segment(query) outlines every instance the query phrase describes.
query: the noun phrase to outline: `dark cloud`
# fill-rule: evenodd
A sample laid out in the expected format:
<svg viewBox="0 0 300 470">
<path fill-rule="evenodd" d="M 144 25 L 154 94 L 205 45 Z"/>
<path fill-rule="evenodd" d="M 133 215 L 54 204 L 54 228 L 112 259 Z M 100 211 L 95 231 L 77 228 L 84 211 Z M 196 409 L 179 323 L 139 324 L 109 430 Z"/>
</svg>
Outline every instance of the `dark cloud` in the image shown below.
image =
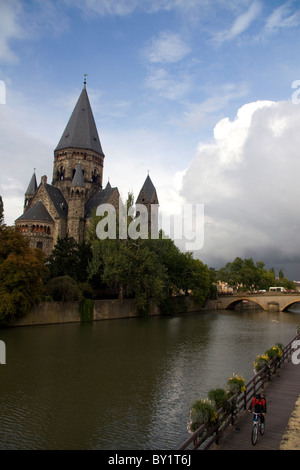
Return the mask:
<svg viewBox="0 0 300 470">
<path fill-rule="evenodd" d="M 214 265 L 230 261 L 237 256 L 248 257 L 263 261 L 270 266 L 285 270 L 290 277 L 300 279 L 300 216 L 298 204 L 300 193 L 299 186 L 300 164 L 299 152 L 300 144 L 300 107 L 290 102 L 259 102 L 247 104 L 240 109 L 235 120 L 224 119 L 215 126 L 215 142 L 210 145 L 200 145 L 197 154 L 186 172 L 182 182 L 182 195 L 188 203 L 204 203 L 206 220 L 204 248 L 199 253 L 199 257 Z"/>
</svg>

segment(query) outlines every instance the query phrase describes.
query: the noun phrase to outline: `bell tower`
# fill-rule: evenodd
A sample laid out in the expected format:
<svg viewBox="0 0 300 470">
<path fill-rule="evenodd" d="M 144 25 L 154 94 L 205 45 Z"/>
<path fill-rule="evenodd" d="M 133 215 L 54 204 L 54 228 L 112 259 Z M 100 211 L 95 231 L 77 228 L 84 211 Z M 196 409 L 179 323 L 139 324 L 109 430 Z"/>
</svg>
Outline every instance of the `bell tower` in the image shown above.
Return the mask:
<svg viewBox="0 0 300 470">
<path fill-rule="evenodd" d="M 60 189 L 67 201 L 70 195 L 72 182 L 76 172 L 79 162 L 80 162 L 85 185 L 85 195 L 88 199 L 95 191 L 102 189 L 104 155 L 98 133 L 88 96 L 86 88 L 86 80 L 84 80 L 84 86 L 66 127 L 54 152 L 54 156 L 53 177 L 52 184 Z"/>
<path fill-rule="evenodd" d="M 68 210 L 67 231 L 69 236 L 74 238 L 77 242 L 81 242 L 84 237 L 84 214 L 86 191 L 84 178 L 81 163 L 79 162 L 71 184 L 71 185 L 68 203 Z"/>
</svg>

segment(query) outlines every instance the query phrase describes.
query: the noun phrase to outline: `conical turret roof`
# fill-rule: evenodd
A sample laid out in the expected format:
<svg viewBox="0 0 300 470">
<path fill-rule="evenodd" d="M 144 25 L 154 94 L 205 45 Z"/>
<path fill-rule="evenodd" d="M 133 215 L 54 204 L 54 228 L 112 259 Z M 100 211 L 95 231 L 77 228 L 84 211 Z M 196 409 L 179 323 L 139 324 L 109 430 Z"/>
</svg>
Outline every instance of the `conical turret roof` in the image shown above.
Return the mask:
<svg viewBox="0 0 300 470">
<path fill-rule="evenodd" d="M 23 220 L 25 221 L 30 220 L 34 221 L 53 222 L 53 220 L 46 208 L 41 200 L 38 201 L 38 202 L 31 207 L 18 218 L 17 221 Z"/>
<path fill-rule="evenodd" d="M 149 175 L 148 175 L 140 192 L 137 200 L 139 200 L 142 196 L 143 192 L 145 194 L 149 202 L 153 197 L 156 197 L 157 199 L 156 190 L 151 179 Z"/>
<path fill-rule="evenodd" d="M 92 150 L 104 156 L 94 118 L 85 85 L 74 109 L 68 123 L 56 148 L 56 150 L 60 150 L 72 147 L 73 148 L 79 148 Z"/>
<path fill-rule="evenodd" d="M 72 182 L 72 186 L 76 186 L 85 187 L 84 177 L 82 169 L 81 163 L 79 162 L 75 173 Z"/>
<path fill-rule="evenodd" d="M 34 172 L 29 183 L 27 190 L 25 194 L 28 195 L 34 195 L 36 193 L 37 189 L 37 184 L 35 172 Z"/>
</svg>

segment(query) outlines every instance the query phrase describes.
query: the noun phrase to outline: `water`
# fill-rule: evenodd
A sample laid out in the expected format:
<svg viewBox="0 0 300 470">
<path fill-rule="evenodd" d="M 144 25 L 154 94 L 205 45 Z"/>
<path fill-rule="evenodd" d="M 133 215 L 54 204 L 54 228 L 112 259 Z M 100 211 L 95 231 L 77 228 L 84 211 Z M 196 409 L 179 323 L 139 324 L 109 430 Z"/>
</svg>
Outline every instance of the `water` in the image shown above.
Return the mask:
<svg viewBox="0 0 300 470">
<path fill-rule="evenodd" d="M 253 375 L 253 362 L 256 356 L 278 342 L 286 344 L 296 335 L 296 328 L 300 321 L 300 310 L 270 313 L 252 310 L 243 312 L 229 311 L 204 312 L 182 316 L 127 319 L 123 320 L 101 321 L 83 325 L 73 324 L 12 328 L 0 330 L 0 339 L 6 343 L 6 365 L 0 366 L 0 449 L 107 449 L 111 450 L 140 449 L 176 449 L 188 438 L 187 427 L 190 406 L 196 399 L 205 398 L 210 389 L 224 386 L 232 373 L 242 374 L 247 382 Z"/>
</svg>

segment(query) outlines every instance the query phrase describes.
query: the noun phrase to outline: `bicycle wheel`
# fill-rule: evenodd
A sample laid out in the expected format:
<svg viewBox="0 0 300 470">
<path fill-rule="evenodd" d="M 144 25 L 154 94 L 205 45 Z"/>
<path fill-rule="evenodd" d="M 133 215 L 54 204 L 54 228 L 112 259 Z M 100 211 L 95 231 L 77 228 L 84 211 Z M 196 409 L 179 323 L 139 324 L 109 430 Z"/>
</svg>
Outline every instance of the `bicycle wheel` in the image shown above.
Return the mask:
<svg viewBox="0 0 300 470">
<path fill-rule="evenodd" d="M 265 419 L 264 422 L 260 424 L 260 434 L 263 435 L 265 431 Z"/>
<path fill-rule="evenodd" d="M 256 445 L 258 437 L 258 427 L 257 423 L 254 423 L 253 425 L 251 438 L 253 446 L 254 445 Z"/>
</svg>

